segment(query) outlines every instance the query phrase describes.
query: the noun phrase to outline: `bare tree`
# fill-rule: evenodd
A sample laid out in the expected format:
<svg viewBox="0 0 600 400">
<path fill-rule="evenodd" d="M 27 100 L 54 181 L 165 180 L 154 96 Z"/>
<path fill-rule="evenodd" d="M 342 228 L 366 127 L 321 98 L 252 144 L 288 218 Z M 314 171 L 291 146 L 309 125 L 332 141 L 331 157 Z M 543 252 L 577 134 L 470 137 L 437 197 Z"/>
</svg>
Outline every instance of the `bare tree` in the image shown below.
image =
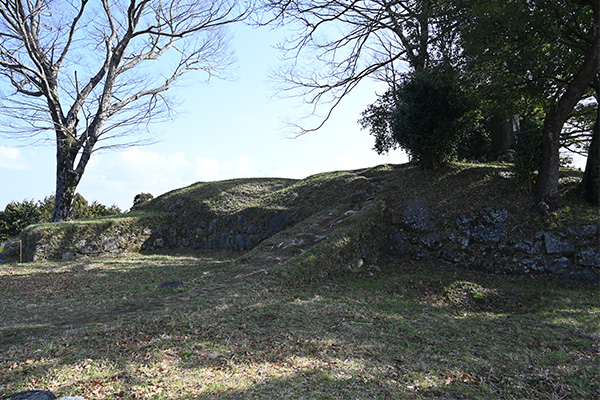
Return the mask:
<svg viewBox="0 0 600 400">
<path fill-rule="evenodd" d="M 15 137 L 49 138 L 47 133 L 51 131 L 56 148 L 56 188 L 53 221 L 71 220 L 73 197 L 92 153 L 98 149 L 133 144 L 125 136 L 138 133 L 145 123 L 169 115 L 169 103 L 164 93 L 188 71 L 202 71 L 209 76 L 226 74 L 231 63 L 226 26 L 247 17 L 248 8 L 241 8 L 236 0 L 100 0 L 0 0 L 0 83 L 0 111 L 9 122 L 5 128 Z"/>
<path fill-rule="evenodd" d="M 293 29 L 293 36 L 280 45 L 289 63 L 277 73 L 277 77 L 283 84 L 283 91 L 302 96 L 313 108 L 313 113 L 320 104 L 329 104 L 328 112 L 316 127 L 308 128 L 298 126 L 300 133 L 317 130 L 326 122 L 342 99 L 367 77 L 385 82 L 392 87 L 398 80 L 398 74 L 407 70 L 419 71 L 428 66 L 434 57 L 440 57 L 452 50 L 452 41 L 447 34 L 449 33 L 440 22 L 444 19 L 440 1 L 428 0 L 263 0 L 262 9 L 272 18 L 262 24 L 284 24 Z M 295 62 L 302 57 L 306 57 L 305 63 Z"/>
</svg>

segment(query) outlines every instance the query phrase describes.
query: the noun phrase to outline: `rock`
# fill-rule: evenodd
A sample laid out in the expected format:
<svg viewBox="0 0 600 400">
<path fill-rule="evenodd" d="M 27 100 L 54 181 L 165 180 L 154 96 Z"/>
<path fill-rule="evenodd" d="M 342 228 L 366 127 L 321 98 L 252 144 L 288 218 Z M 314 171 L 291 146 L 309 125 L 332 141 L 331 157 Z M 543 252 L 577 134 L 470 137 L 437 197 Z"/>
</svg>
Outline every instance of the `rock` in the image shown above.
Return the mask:
<svg viewBox="0 0 600 400">
<path fill-rule="evenodd" d="M 75 254 L 73 253 L 67 252 L 62 254 L 61 259 L 64 261 L 69 261 L 75 259 Z"/>
<path fill-rule="evenodd" d="M 504 239 L 507 235 L 505 223 L 508 217 L 508 213 L 505 209 L 497 210 L 490 207 L 486 207 L 478 212 L 473 212 L 460 214 L 457 220 L 458 228 L 474 240 L 480 243 L 487 244 L 497 243 Z"/>
<path fill-rule="evenodd" d="M 119 245 L 123 242 L 123 238 L 121 237 L 115 236 L 113 237 L 109 237 L 102 239 L 102 241 L 101 246 L 104 251 L 112 252 L 120 250 L 119 249 Z"/>
<path fill-rule="evenodd" d="M 154 242 L 154 247 L 159 248 L 165 247 L 164 246 L 165 244 L 164 239 L 160 238 L 156 238 Z"/>
<path fill-rule="evenodd" d="M 233 240 L 233 244 L 232 246 L 234 250 L 243 250 L 247 248 L 248 248 L 248 236 L 244 234 L 238 234 L 234 236 Z"/>
<path fill-rule="evenodd" d="M 562 235 L 555 233 L 549 232 L 545 232 L 544 236 L 544 240 L 547 254 L 573 254 L 575 251 L 575 247 L 566 239 Z"/>
<path fill-rule="evenodd" d="M 214 250 L 228 250 L 231 248 L 230 237 L 229 233 L 225 232 L 218 235 L 211 236 L 208 241 L 208 248 Z"/>
<path fill-rule="evenodd" d="M 237 222 L 240 227 L 246 223 L 246 219 L 244 215 L 237 215 Z"/>
<path fill-rule="evenodd" d="M 56 396 L 52 392 L 48 391 L 35 390 L 26 391 L 17 393 L 10 396 L 7 400 L 57 400 Z"/>
<path fill-rule="evenodd" d="M 458 252 L 446 249 L 441 249 L 438 253 L 438 257 L 444 260 L 449 261 L 455 264 L 461 263 L 465 261 L 466 257 L 466 256 L 463 252 Z"/>
<path fill-rule="evenodd" d="M 414 232 L 421 233 L 428 233 L 433 231 L 436 227 L 436 222 L 432 213 L 426 204 L 421 201 L 419 201 L 412 204 L 402 211 L 401 218 L 401 223 L 408 229 Z"/>
<path fill-rule="evenodd" d="M 162 289 L 174 289 L 184 286 L 184 282 L 180 281 L 172 281 L 168 282 L 164 282 L 158 285 L 157 284 L 157 288 Z"/>
<path fill-rule="evenodd" d="M 410 251 L 410 244 L 408 235 L 404 232 L 400 232 L 393 228 L 388 233 L 388 238 L 389 242 L 387 250 L 388 254 L 394 257 L 401 257 L 407 255 Z"/>
<path fill-rule="evenodd" d="M 249 225 L 246 231 L 246 233 L 251 234 L 255 234 L 261 231 L 262 229 L 262 225 L 260 222 Z"/>
<path fill-rule="evenodd" d="M 560 271 L 564 270 L 570 266 L 570 260 L 566 257 L 562 257 L 558 259 L 553 261 L 547 268 L 548 271 L 552 273 L 557 273 Z"/>
<path fill-rule="evenodd" d="M 214 218 L 216 219 L 211 220 L 210 224 L 209 222 L 208 230 L 209 234 L 212 234 L 216 232 L 217 228 L 218 219 Z"/>
<path fill-rule="evenodd" d="M 572 280 L 590 283 L 600 283 L 600 276 L 596 273 L 591 270 L 588 269 L 584 270 L 571 270 L 561 275 L 562 278 Z"/>
<path fill-rule="evenodd" d="M 568 232 L 572 235 L 580 239 L 591 238 L 599 234 L 599 228 L 597 224 L 591 223 L 592 224 L 587 224 L 575 227 L 568 228 Z"/>
<path fill-rule="evenodd" d="M 268 227 L 269 231 L 273 234 L 278 232 L 282 230 L 286 226 L 287 222 L 287 213 L 284 211 L 280 211 L 270 216 L 268 222 Z"/>
<path fill-rule="evenodd" d="M 521 242 L 516 243 L 514 247 L 515 249 L 516 250 L 524 252 L 528 254 L 540 254 L 542 246 L 542 242 L 540 241 L 536 241 L 535 243 L 530 240 L 526 240 Z"/>
<path fill-rule="evenodd" d="M 537 258 L 532 260 L 533 259 L 525 259 L 521 260 L 521 264 L 522 264 L 526 272 L 532 271 L 536 271 L 540 272 L 545 270 L 547 269 L 549 264 L 548 260 L 545 257 L 541 256 Z"/>
<path fill-rule="evenodd" d="M 430 249 L 437 249 L 441 247 L 442 246 L 441 239 L 440 235 L 439 235 L 435 233 L 431 233 L 426 235 L 421 239 L 421 241 L 424 245 Z"/>
<path fill-rule="evenodd" d="M 575 257 L 575 261 L 577 264 L 585 267 L 600 268 L 600 253 L 594 248 L 585 248 L 587 249 L 582 249 L 577 253 Z"/>
<path fill-rule="evenodd" d="M 82 246 L 80 247 L 79 252 L 83 254 L 88 255 L 98 254 L 100 251 L 98 243 L 94 240 L 90 240 L 85 242 L 84 242 Z"/>
</svg>

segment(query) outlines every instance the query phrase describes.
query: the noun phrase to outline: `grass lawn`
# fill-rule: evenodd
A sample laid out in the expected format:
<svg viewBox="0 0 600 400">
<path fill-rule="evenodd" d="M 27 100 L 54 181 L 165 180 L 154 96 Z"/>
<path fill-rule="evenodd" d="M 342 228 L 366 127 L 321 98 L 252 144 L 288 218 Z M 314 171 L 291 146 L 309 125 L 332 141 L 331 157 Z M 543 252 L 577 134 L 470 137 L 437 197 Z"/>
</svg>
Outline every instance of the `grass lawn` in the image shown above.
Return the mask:
<svg viewBox="0 0 600 400">
<path fill-rule="evenodd" d="M 600 399 L 600 298 L 597 286 L 588 286 L 542 277 L 502 277 L 409 262 L 380 265 L 382 271 L 351 274 L 309 286 L 283 284 L 277 266 L 267 271 L 261 265 L 242 262 L 239 253 L 193 253 L 84 260 L 56 263 L 0 264 L 0 400 L 21 390 L 38 389 L 50 390 L 59 396 L 82 396 L 88 399 L 242 399 Z M 162 282 L 182 281 L 185 285 L 172 289 L 156 288 Z"/>
</svg>

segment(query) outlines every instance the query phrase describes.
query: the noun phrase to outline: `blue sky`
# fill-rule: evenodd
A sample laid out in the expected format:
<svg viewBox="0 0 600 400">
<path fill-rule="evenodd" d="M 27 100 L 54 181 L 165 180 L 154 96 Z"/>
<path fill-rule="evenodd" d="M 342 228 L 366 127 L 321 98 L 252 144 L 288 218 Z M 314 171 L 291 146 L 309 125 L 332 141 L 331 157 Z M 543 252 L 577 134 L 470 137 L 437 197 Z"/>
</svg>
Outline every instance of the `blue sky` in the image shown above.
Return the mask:
<svg viewBox="0 0 600 400">
<path fill-rule="evenodd" d="M 175 118 L 169 122 L 152 125 L 149 132 L 160 140 L 154 145 L 95 153 L 77 190 L 90 202 L 96 200 L 105 205 L 117 204 L 123 211 L 129 209 L 136 194 L 147 191 L 155 196 L 196 182 L 248 177 L 278 177 L 301 178 L 320 172 L 363 168 L 388 163 L 399 164 L 407 161 L 406 155 L 400 150 L 381 156 L 372 150 L 374 141 L 367 131 L 361 131 L 357 122 L 361 113 L 385 88 L 372 81 L 365 81 L 340 105 L 330 120 L 321 130 L 292 140 L 284 121 L 296 121 L 303 113 L 301 98 L 279 99 L 275 97 L 276 85 L 269 81 L 268 73 L 280 64 L 278 51 L 273 47 L 286 31 L 272 31 L 265 28 L 255 29 L 240 24 L 232 30 L 233 38 L 231 46 L 238 60 L 235 81 L 225 81 L 214 79 L 205 84 L 200 76 L 189 76 L 181 86 L 173 90 L 179 102 Z M 50 146 L 23 146 L 19 143 L 2 140 L 0 144 L 0 211 L 12 200 L 41 199 L 54 192 L 55 178 L 55 149 Z M 584 160 L 578 160 L 576 166 L 584 169 Z"/>
<path fill-rule="evenodd" d="M 135 194 L 149 192 L 156 196 L 170 190 L 186 186 L 196 182 L 248 177 L 279 177 L 302 178 L 320 172 L 354 169 L 389 163 L 402 163 L 407 161 L 405 154 L 398 150 L 386 156 L 379 156 L 372 150 L 374 141 L 367 131 L 361 131 L 357 121 L 367 105 L 375 101 L 377 90 L 382 88 L 372 81 L 364 82 L 338 108 L 332 118 L 321 130 L 293 139 L 284 121 L 293 121 L 303 114 L 301 98 L 282 99 L 275 97 L 276 85 L 269 81 L 268 72 L 279 65 L 279 52 L 272 47 L 281 39 L 283 32 L 238 25 L 233 30 L 232 49 L 238 61 L 235 81 L 225 81 L 213 78 L 206 84 L 199 75 L 186 77 L 184 86 L 173 89 L 178 103 L 176 117 L 169 122 L 152 125 L 149 132 L 160 141 L 153 145 L 95 153 L 77 190 L 90 202 L 96 200 L 105 205 L 117 204 L 123 210 L 130 208 Z M 18 142 L 3 139 L 0 143 L 0 211 L 12 200 L 41 199 L 54 192 L 55 178 L 55 149 L 50 146 L 24 146 Z"/>
</svg>

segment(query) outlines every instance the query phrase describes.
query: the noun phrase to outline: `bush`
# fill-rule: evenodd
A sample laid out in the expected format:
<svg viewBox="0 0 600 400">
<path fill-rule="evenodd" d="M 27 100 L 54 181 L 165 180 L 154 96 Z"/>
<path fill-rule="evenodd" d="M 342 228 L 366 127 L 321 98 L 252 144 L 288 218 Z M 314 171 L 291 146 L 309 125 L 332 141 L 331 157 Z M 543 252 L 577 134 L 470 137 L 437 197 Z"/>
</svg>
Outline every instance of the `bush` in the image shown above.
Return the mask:
<svg viewBox="0 0 600 400">
<path fill-rule="evenodd" d="M 399 83 L 397 89 L 389 91 L 363 113 L 360 122 L 363 128 L 368 128 L 376 140 L 375 149 L 380 154 L 400 146 L 409 153 L 412 159 L 426 168 L 432 168 L 444 165 L 455 159 L 458 144 L 463 133 L 463 117 L 469 109 L 467 98 L 458 85 L 452 74 L 441 68 L 433 68 L 407 76 Z"/>
<path fill-rule="evenodd" d="M 0 241 L 4 241 L 11 237 L 16 237 L 25 228 L 29 225 L 50 222 L 51 220 L 54 203 L 54 195 L 45 197 L 43 201 L 26 200 L 19 202 L 12 202 L 8 204 L 3 212 L 0 212 Z M 121 214 L 121 210 L 115 205 L 108 208 L 94 200 L 90 206 L 84 197 L 76 193 L 73 203 L 73 211 L 74 219 L 88 219 Z"/>
<path fill-rule="evenodd" d="M 394 136 L 400 146 L 408 151 L 412 158 L 426 168 L 435 168 L 446 164 L 455 158 L 457 146 L 461 135 L 460 121 L 467 110 L 466 99 L 449 75 L 440 70 L 432 69 L 415 75 L 407 79 L 401 84 L 396 92 L 397 105 L 393 118 L 393 128 Z"/>
<path fill-rule="evenodd" d="M 148 193 L 138 193 L 134 198 L 133 203 L 133 207 L 135 207 L 142 203 L 152 199 L 155 197 L 152 194 Z"/>
<path fill-rule="evenodd" d="M 36 202 L 32 200 L 25 200 L 22 202 L 15 202 L 13 201 L 6 206 L 4 211 L 0 213 L 0 240 L 4 241 L 11 237 L 15 237 L 26 227 L 32 224 L 42 222 L 43 216 Z"/>
</svg>

